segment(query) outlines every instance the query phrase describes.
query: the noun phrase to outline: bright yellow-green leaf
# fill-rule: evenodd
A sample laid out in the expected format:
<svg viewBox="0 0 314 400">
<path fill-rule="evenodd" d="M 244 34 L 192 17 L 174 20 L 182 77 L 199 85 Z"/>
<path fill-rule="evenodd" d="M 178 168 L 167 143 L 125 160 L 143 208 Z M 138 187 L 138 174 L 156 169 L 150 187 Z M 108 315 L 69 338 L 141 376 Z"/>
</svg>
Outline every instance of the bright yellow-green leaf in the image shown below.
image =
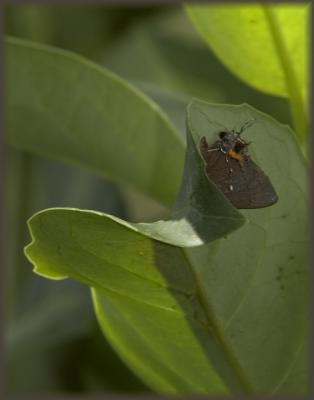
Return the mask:
<svg viewBox="0 0 314 400">
<path fill-rule="evenodd" d="M 249 5 L 190 5 L 186 7 L 187 11 L 201 35 L 224 64 L 236 75 L 245 82 L 261 91 L 276 95 L 290 97 L 295 126 L 296 130 L 302 141 L 307 134 L 306 109 L 309 79 L 308 74 L 308 40 L 309 36 L 307 24 L 310 8 L 308 4 L 299 4 L 273 5 L 260 4 Z"/>
<path fill-rule="evenodd" d="M 187 7 L 188 12 L 200 33 L 217 55 L 232 71 L 249 84 L 263 91 L 277 95 L 288 95 L 285 66 L 284 66 L 281 52 L 286 51 L 293 68 L 299 84 L 304 91 L 307 85 L 306 72 L 306 21 L 309 7 L 305 5 L 290 5 L 269 7 L 265 5 L 217 5 L 213 6 L 203 5 L 191 5 Z M 281 49 L 274 34 L 274 29 L 278 30 L 277 35 L 281 36 L 285 48 Z M 269 16 L 269 11 L 276 19 L 276 26 L 274 26 Z"/>
</svg>

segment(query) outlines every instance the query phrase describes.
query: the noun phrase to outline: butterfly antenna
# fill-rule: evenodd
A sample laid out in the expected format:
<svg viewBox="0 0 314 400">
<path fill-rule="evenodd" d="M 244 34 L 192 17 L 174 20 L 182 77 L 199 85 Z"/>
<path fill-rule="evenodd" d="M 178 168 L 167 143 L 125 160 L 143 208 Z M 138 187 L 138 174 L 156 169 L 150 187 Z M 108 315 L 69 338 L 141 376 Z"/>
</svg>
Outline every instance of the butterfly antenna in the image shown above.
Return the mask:
<svg viewBox="0 0 314 400">
<path fill-rule="evenodd" d="M 206 115 L 203 111 L 199 110 L 199 112 L 205 116 L 207 120 L 210 124 L 218 125 L 223 128 L 224 131 L 227 130 L 226 127 L 219 123 L 215 121 L 212 121 L 208 118 L 207 113 Z"/>
<path fill-rule="evenodd" d="M 255 123 L 256 119 L 254 118 L 251 119 L 245 122 L 237 133 L 238 133 L 239 136 L 243 131 L 251 126 Z"/>
</svg>

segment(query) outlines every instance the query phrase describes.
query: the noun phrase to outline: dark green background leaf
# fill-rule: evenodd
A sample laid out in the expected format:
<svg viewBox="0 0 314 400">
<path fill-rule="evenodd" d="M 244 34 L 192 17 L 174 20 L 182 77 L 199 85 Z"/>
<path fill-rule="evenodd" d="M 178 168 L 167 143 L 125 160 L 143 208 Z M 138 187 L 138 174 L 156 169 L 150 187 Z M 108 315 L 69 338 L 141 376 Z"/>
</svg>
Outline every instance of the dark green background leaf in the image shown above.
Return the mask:
<svg viewBox="0 0 314 400">
<path fill-rule="evenodd" d="M 181 177 L 184 153 L 183 140 L 166 116 L 149 98 L 125 81 L 101 67 L 79 56 L 61 50 L 16 39 L 8 39 L 6 43 L 6 62 L 8 85 L 7 107 L 8 143 L 20 149 L 64 161 L 74 162 L 91 169 L 101 174 L 128 184 L 165 203 L 171 203 L 175 197 Z"/>
</svg>

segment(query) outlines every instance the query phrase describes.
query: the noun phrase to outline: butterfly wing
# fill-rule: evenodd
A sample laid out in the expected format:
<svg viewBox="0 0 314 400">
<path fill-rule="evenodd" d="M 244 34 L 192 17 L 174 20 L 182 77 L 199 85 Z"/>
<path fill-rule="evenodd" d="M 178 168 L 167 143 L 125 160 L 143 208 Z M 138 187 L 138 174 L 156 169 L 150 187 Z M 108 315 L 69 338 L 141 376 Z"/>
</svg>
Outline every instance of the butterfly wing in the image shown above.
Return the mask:
<svg viewBox="0 0 314 400">
<path fill-rule="evenodd" d="M 224 194 L 236 208 L 243 209 L 250 209 L 267 207 L 277 202 L 278 198 L 276 193 L 269 179 L 266 175 L 247 154 L 244 154 L 242 162 L 229 157 L 227 162 L 226 155 L 219 150 L 214 151 L 219 147 L 219 140 L 209 147 L 204 136 L 200 142 L 200 152 L 206 164 L 206 174 Z"/>
<path fill-rule="evenodd" d="M 231 180 L 232 178 L 232 191 L 225 187 L 223 191 L 226 196 L 236 208 L 249 209 L 261 208 L 270 206 L 278 201 L 278 197 L 268 177 L 247 154 L 243 159 L 242 163 L 236 160 L 232 159 L 229 160 L 229 164 L 232 169 Z"/>
</svg>

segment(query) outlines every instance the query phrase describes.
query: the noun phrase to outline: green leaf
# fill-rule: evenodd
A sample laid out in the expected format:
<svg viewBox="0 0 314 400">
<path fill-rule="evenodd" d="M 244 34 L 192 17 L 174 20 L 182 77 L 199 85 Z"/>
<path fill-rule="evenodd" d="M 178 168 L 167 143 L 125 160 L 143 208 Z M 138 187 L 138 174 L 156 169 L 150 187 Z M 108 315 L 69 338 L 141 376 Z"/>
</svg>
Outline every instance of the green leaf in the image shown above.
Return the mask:
<svg viewBox="0 0 314 400">
<path fill-rule="evenodd" d="M 177 263 L 185 265 L 185 271 L 188 267 L 180 250 L 173 245 L 195 246 L 218 238 L 242 225 L 244 219 L 205 176 L 203 163 L 200 156 L 196 150 L 192 135 L 188 134 L 188 148 L 183 185 L 177 201 L 177 208 L 170 219 L 149 224 L 145 223 L 132 224 L 105 214 L 66 209 L 48 210 L 35 215 L 30 222 L 32 235 L 40 240 L 41 244 L 38 249 L 36 241 L 26 249 L 26 254 L 36 265 L 35 272 L 53 279 L 69 276 L 100 290 L 99 297 L 106 287 L 118 293 L 123 290 L 125 295 L 131 290 L 140 295 L 134 298 L 143 302 L 143 291 L 149 290 L 150 304 L 163 308 L 171 308 L 172 312 L 177 312 L 176 300 L 167 292 L 165 280 L 157 270 L 153 258 L 154 249 L 157 249 L 157 255 L 166 259 L 173 256 L 178 259 Z M 229 392 L 221 382 L 220 378 L 212 369 L 211 365 L 207 365 L 206 359 L 192 333 L 187 331 L 187 323 L 180 311 L 179 317 L 175 319 L 188 338 L 186 343 L 190 342 L 192 360 L 196 347 L 198 354 L 194 363 L 201 361 L 211 377 L 211 385 L 222 393 Z M 165 382 L 165 390 L 171 392 L 198 391 L 206 393 L 204 378 L 184 384 L 184 380 L 173 373 L 174 382 Z M 76 249 L 76 228 L 80 240 L 91 230 L 88 236 L 94 249 L 98 248 L 110 252 L 112 256 L 121 253 L 122 258 L 108 264 L 89 250 Z M 183 292 L 183 298 L 190 300 L 194 294 L 189 292 L 189 276 L 184 273 L 181 279 L 175 267 L 172 273 L 177 282 L 174 287 L 174 291 Z M 169 371 L 153 379 L 149 376 L 157 373 L 151 370 L 146 380 L 157 388 L 155 380 L 166 379 Z M 152 365 L 158 371 L 162 366 L 161 360 L 155 360 Z M 131 265 L 127 266 L 131 257 L 140 270 L 136 271 Z M 173 244 L 171 246 L 157 242 L 152 242 L 151 237 Z M 192 301 L 193 313 L 202 312 L 198 304 L 195 308 Z M 192 104 L 188 117 L 189 122 L 195 112 Z M 182 372 L 188 380 L 189 367 Z M 43 267 L 40 261 L 45 259 L 49 262 Z M 62 264 L 66 267 L 61 269 L 53 267 Z M 55 228 L 62 230 L 56 235 Z M 104 269 L 103 278 L 99 267 Z M 135 370 L 141 366 L 136 363 Z M 44 249 L 40 246 L 45 242 Z M 88 246 L 84 237 L 83 242 Z M 138 250 L 137 243 L 141 243 Z M 125 251 L 121 252 L 121 245 Z M 100 311 L 99 318 L 103 318 Z M 72 271 L 73 266 L 77 272 Z M 117 265 L 123 267 L 117 269 Z M 163 311 L 159 317 L 163 317 Z M 214 352 L 220 351 L 214 348 Z"/>
<path fill-rule="evenodd" d="M 139 81 L 133 81 L 131 82 L 150 98 L 160 106 L 160 107 L 167 115 L 177 129 L 179 133 L 181 133 L 185 141 L 186 131 L 185 118 L 186 108 L 190 101 L 190 97 L 168 90 L 159 87 L 160 86 L 145 82 Z"/>
<path fill-rule="evenodd" d="M 6 40 L 7 108 L 8 143 L 20 149 L 59 160 L 71 162 L 90 168 L 96 172 L 132 186 L 165 204 L 172 204 L 179 187 L 184 155 L 184 141 L 163 112 L 148 97 L 125 81 L 101 67 L 81 57 L 66 51 L 17 39 Z"/>
<path fill-rule="evenodd" d="M 188 148 L 186 154 L 186 159 L 182 184 L 177 200 L 175 208 L 170 217 L 171 218 L 151 223 L 130 223 L 116 217 L 99 213 L 96 214 L 102 216 L 107 220 L 111 220 L 109 224 L 116 223 L 120 224 L 126 228 L 140 233 L 169 244 L 177 246 L 184 246 L 191 247 L 201 245 L 217 239 L 229 233 L 238 228 L 244 223 L 244 219 L 241 214 L 237 211 L 212 182 L 209 181 L 204 172 L 204 163 L 196 147 L 199 140 L 197 134 L 194 130 L 194 125 L 198 123 L 200 119 L 203 119 L 203 115 L 198 113 L 198 102 L 192 102 L 188 109 L 187 122 L 188 131 L 187 129 Z"/>
<path fill-rule="evenodd" d="M 266 209 L 244 211 L 248 222 L 245 226 L 223 239 L 198 247 L 184 248 L 151 239 L 147 230 L 144 236 L 140 231 L 144 225 L 128 223 L 100 213 L 67 209 L 50 209 L 34 215 L 29 222 L 33 241 L 25 250 L 37 273 L 51 279 L 73 278 L 91 287 L 97 316 L 104 333 L 125 362 L 150 386 L 158 392 L 178 394 L 197 393 L 201 394 L 254 393 L 263 394 L 278 393 L 301 394 L 307 390 L 307 362 L 304 351 L 307 291 L 306 255 L 308 242 L 306 176 L 304 165 L 296 144 L 288 128 L 248 106 L 218 106 L 194 100 L 188 108 L 188 152 L 184 181 L 177 203 L 177 208 L 191 198 L 192 191 L 184 190 L 203 180 L 187 167 L 193 156 L 198 170 L 200 158 L 194 147 L 198 137 L 205 134 L 210 141 L 217 135 L 218 123 L 230 129 L 237 127 L 252 116 L 257 120 L 250 134 L 253 143 L 250 147 L 252 156 L 270 177 L 279 195 L 279 203 Z M 196 185 L 195 203 L 210 214 L 218 197 L 208 180 L 208 187 Z M 214 195 L 205 202 L 203 195 L 210 190 Z M 204 220 L 204 231 L 211 231 Z M 177 240 L 170 229 L 170 240 Z M 227 203 L 219 205 L 227 212 Z M 177 227 L 177 235 L 182 234 L 181 227 Z M 195 239 L 191 234 L 192 246 Z"/>
<path fill-rule="evenodd" d="M 190 97 L 197 97 L 212 103 L 231 104 L 240 104 L 245 102 L 285 123 L 290 123 L 289 108 L 285 98 L 275 97 L 258 91 L 239 80 L 225 67 L 221 63 L 198 34 L 182 8 L 175 8 L 166 17 L 163 13 L 156 16 L 150 17 L 131 27 L 115 41 L 115 45 L 106 51 L 103 61 L 105 66 L 119 75 L 129 80 L 145 81 L 157 86 L 160 92 L 164 89 L 186 94 Z M 147 92 L 144 87 L 144 92 L 154 99 L 159 98 L 152 94 L 152 89 Z M 145 59 L 145 63 L 138 63 L 139 59 Z"/>
<path fill-rule="evenodd" d="M 183 357 L 195 356 L 194 369 L 199 359 L 209 377 L 213 374 L 197 341 L 190 331 L 184 315 L 171 292 L 179 296 L 188 304 L 193 295 L 191 287 L 193 280 L 181 251 L 175 247 L 152 241 L 148 238 L 94 213 L 89 213 L 76 210 L 51 210 L 35 215 L 30 222 L 31 230 L 36 242 L 26 250 L 28 256 L 36 266 L 35 272 L 51 278 L 62 278 L 69 276 L 95 288 L 98 300 L 95 299 L 97 312 L 101 325 L 107 336 L 130 366 L 149 384 L 157 390 L 170 392 L 191 391 L 201 390 L 202 386 L 198 388 L 201 377 L 194 382 L 189 376 L 189 365 L 172 372 L 173 368 L 171 358 L 175 357 L 175 349 L 171 349 L 171 341 L 165 342 L 162 350 L 157 348 L 156 339 L 161 336 L 158 327 L 159 322 L 163 321 L 165 328 L 171 323 L 173 327 L 169 332 L 170 338 L 174 333 L 173 328 L 178 324 L 186 337 Z M 134 325 L 135 321 L 124 321 L 126 317 L 142 319 L 143 324 L 146 319 L 144 312 L 154 313 L 151 323 L 146 325 L 148 332 L 143 331 L 144 336 L 150 335 L 147 344 L 136 331 L 143 330 L 141 326 Z M 163 272 L 173 277 L 173 288 L 169 291 Z M 106 302 L 110 306 L 111 310 L 104 310 Z M 122 308 L 127 317 L 115 308 Z M 102 320 L 110 317 L 109 324 Z M 219 378 L 214 375 L 214 380 L 220 382 Z M 183 387 L 184 380 L 188 381 Z M 155 326 L 155 332 L 151 330 Z"/>
<path fill-rule="evenodd" d="M 309 12 L 310 8 L 309 4 L 301 4 L 277 5 L 242 5 L 187 5 L 186 9 L 199 32 L 215 53 L 228 68 L 241 79 L 250 85 L 264 92 L 276 95 L 289 97 L 291 104 L 295 127 L 303 146 L 308 132 L 308 119 L 307 115 L 309 78 L 308 66 L 309 56 L 308 51 L 309 39 L 308 30 Z"/>
</svg>

